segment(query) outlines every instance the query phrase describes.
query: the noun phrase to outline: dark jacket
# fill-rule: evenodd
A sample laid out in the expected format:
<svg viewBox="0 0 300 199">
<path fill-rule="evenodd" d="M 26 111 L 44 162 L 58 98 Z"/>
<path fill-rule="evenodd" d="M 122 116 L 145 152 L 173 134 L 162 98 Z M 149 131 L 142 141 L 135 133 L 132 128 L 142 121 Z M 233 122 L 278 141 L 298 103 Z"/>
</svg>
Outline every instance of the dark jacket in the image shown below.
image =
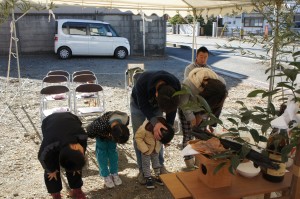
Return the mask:
<svg viewBox="0 0 300 199">
<path fill-rule="evenodd" d="M 53 172 L 55 171 L 59 161 L 59 155 L 61 148 L 69 144 L 78 143 L 83 147 L 85 152 L 87 145 L 87 135 L 83 128 L 82 129 L 82 124 L 78 117 L 68 112 L 64 112 L 62 113 L 54 113 L 45 118 L 42 123 L 42 129 L 43 139 L 38 154 L 38 158 L 40 162 L 44 169 L 48 172 Z"/>
<path fill-rule="evenodd" d="M 128 116 L 125 112 L 117 111 L 110 111 L 105 113 L 104 114 L 96 119 L 90 124 L 87 127 L 87 133 L 88 137 L 93 138 L 99 138 L 105 140 L 113 140 L 112 137 L 111 133 L 112 129 L 111 128 L 111 124 L 113 121 L 114 120 L 119 120 L 121 124 L 128 125 L 129 121 L 129 117 Z"/>
<path fill-rule="evenodd" d="M 179 80 L 173 75 L 165 71 L 160 70 L 162 71 L 147 71 L 141 74 L 139 78 L 133 88 L 132 92 L 132 96 L 134 101 L 149 121 L 154 125 L 152 121 L 153 121 L 153 118 L 156 118 L 155 111 L 158 110 L 158 106 L 157 102 L 155 98 L 156 89 L 155 87 L 158 81 L 162 80 L 172 87 L 177 91 L 181 90 L 181 86 Z M 176 113 L 176 111 L 166 114 L 166 119 L 168 124 L 173 125 L 175 119 Z"/>
</svg>

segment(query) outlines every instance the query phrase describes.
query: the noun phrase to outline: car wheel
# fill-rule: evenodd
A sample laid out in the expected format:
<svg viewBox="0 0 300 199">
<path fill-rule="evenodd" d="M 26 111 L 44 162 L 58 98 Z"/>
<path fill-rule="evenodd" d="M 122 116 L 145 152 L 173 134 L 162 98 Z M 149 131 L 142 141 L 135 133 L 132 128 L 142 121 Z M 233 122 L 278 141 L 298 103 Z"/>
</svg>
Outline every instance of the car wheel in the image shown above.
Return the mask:
<svg viewBox="0 0 300 199">
<path fill-rule="evenodd" d="M 67 59 L 71 57 L 71 50 L 67 47 L 61 47 L 58 51 L 59 58 L 63 59 Z"/>
<path fill-rule="evenodd" d="M 114 55 L 115 55 L 116 58 L 121 59 L 125 59 L 127 55 L 127 49 L 123 47 L 118 47 L 115 51 Z"/>
</svg>

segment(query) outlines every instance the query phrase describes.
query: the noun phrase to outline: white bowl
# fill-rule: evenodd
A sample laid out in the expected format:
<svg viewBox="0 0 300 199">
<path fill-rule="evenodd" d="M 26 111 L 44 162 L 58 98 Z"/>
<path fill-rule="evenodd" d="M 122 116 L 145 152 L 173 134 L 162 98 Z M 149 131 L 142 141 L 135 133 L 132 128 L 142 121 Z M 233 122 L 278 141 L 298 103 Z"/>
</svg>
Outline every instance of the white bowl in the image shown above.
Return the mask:
<svg viewBox="0 0 300 199">
<path fill-rule="evenodd" d="M 250 178 L 257 176 L 261 170 L 259 166 L 258 168 L 254 167 L 254 166 L 252 161 L 251 161 L 244 163 L 240 163 L 238 167 L 237 168 L 237 172 L 241 175 L 245 177 Z"/>
</svg>

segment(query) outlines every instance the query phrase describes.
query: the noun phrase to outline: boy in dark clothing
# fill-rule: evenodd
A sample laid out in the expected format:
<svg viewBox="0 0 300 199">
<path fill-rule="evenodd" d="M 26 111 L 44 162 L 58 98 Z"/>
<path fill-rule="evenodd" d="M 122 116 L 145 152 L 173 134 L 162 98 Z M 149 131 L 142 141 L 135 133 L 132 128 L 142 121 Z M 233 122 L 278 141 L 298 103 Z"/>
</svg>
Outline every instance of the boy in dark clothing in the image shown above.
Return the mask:
<svg viewBox="0 0 300 199">
<path fill-rule="evenodd" d="M 60 191 L 62 190 L 62 184 L 60 174 L 60 166 L 66 170 L 66 175 L 69 185 L 72 190 L 70 194 L 73 197 L 77 199 L 86 199 L 85 195 L 82 191 L 81 188 L 83 184 L 81 171 L 85 163 L 85 159 L 84 155 L 87 144 L 87 136 L 84 130 L 81 126 L 82 124 L 78 117 L 69 112 L 63 112 L 59 113 L 53 113 L 45 118 L 42 123 L 42 129 L 43 139 L 38 154 L 38 158 L 45 171 L 44 176 L 45 183 L 48 191 L 55 199 L 61 199 Z"/>
<path fill-rule="evenodd" d="M 143 123 L 146 119 L 151 122 L 154 128 L 154 136 L 156 140 L 160 140 L 161 134 L 160 128 L 167 129 L 166 126 L 157 120 L 157 116 L 161 116 L 164 111 L 166 114 L 166 120 L 168 124 L 173 125 L 175 118 L 178 105 L 179 101 L 178 96 L 173 97 L 173 94 L 181 89 L 180 81 L 173 75 L 165 71 L 146 71 L 140 75 L 133 88 L 130 101 L 131 116 L 132 120 L 132 124 L 134 135 L 137 130 Z M 138 166 L 139 170 L 138 180 L 141 184 L 145 184 L 145 181 L 142 172 L 141 152 L 137 148 L 136 142 L 134 140 L 134 148 L 136 153 Z M 159 157 L 160 163 L 162 166 L 161 172 L 162 174 L 167 172 L 164 166 L 163 150 L 160 150 Z"/>
<path fill-rule="evenodd" d="M 87 129 L 87 133 L 89 137 L 94 138 L 96 137 L 96 157 L 99 165 L 100 175 L 104 178 L 105 186 L 112 189 L 116 185 L 121 185 L 122 181 L 118 174 L 118 154 L 116 146 L 116 143 L 123 144 L 127 142 L 129 138 L 129 130 L 127 126 L 129 123 L 129 117 L 126 113 L 118 111 L 110 111 L 105 113 L 101 116 L 88 125 Z"/>
</svg>

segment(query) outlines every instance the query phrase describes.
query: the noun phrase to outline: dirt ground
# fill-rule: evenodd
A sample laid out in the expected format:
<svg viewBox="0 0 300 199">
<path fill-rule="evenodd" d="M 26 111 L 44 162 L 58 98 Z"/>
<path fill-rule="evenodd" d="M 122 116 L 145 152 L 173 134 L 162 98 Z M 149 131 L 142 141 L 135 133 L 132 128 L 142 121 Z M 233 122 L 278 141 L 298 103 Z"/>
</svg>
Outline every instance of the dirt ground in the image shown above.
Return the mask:
<svg viewBox="0 0 300 199">
<path fill-rule="evenodd" d="M 43 170 L 37 158 L 37 153 L 41 142 L 40 137 L 41 131 L 40 112 L 40 102 L 39 93 L 41 86 L 41 80 L 32 78 L 22 78 L 21 83 L 22 89 L 21 96 L 18 91 L 19 83 L 17 79 L 11 78 L 6 88 L 6 78 L 0 76 L 0 86 L 1 90 L 0 99 L 0 127 L 2 136 L 0 138 L 0 198 L 50 198 L 43 181 Z M 125 145 L 118 145 L 119 155 L 119 174 L 123 182 L 122 185 L 112 189 L 105 188 L 103 179 L 99 175 L 96 159 L 94 153 L 94 140 L 89 140 L 89 163 L 83 174 L 83 191 L 87 194 L 88 198 L 102 199 L 106 199 L 110 198 L 115 199 L 155 199 L 162 198 L 167 199 L 172 197 L 165 186 L 158 186 L 152 190 L 147 190 L 145 186 L 138 184 L 136 177 L 138 172 L 135 155 L 131 138 Z M 226 114 L 231 113 L 236 113 L 239 106 L 235 101 L 241 100 L 248 104 L 261 104 L 266 103 L 258 98 L 250 99 L 246 99 L 246 95 L 255 87 L 251 84 L 243 83 L 239 80 L 224 76 L 228 84 L 229 92 L 221 118 L 227 124 L 224 119 Z M 117 110 L 129 112 L 127 97 L 128 93 L 122 86 L 103 86 L 105 93 L 106 110 Z M 165 151 L 165 165 L 170 172 L 174 172 L 181 171 L 184 166 L 183 158 L 180 156 L 182 136 L 180 133 L 175 135 L 171 145 Z M 110 81 L 117 81 L 108 75 L 100 80 L 108 85 Z M 64 188 L 62 192 L 64 198 L 67 198 L 67 187 L 64 182 Z M 222 127 L 218 127 L 216 131 L 222 131 Z"/>
</svg>

